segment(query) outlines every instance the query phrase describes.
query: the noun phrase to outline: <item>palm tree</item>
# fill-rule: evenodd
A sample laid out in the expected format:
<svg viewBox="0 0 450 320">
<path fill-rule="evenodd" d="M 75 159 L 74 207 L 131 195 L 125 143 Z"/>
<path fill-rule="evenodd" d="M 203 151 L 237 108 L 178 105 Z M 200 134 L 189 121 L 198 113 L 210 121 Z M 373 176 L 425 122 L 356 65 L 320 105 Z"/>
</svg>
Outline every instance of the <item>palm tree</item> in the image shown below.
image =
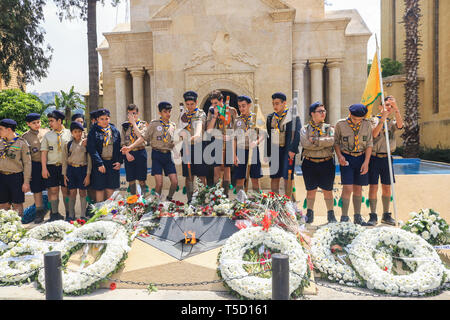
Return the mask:
<svg viewBox="0 0 450 320">
<path fill-rule="evenodd" d="M 418 89 L 419 87 L 418 77 L 419 51 L 421 44 L 420 36 L 418 31 L 420 16 L 421 18 L 420 0 L 405 0 L 405 13 L 403 19 L 406 33 L 405 48 L 405 62 L 404 66 L 406 75 L 405 90 L 405 102 L 404 133 L 401 135 L 404 140 L 404 156 L 408 158 L 415 158 L 419 157 L 420 148 L 419 105 Z"/>
<path fill-rule="evenodd" d="M 80 93 L 74 91 L 74 86 L 72 86 L 69 92 L 60 91 L 60 96 L 55 94 L 54 102 L 47 106 L 54 106 L 58 110 L 65 111 L 65 124 L 67 128 L 70 123 L 73 110 L 80 109 L 84 109 L 85 105 Z"/>
</svg>

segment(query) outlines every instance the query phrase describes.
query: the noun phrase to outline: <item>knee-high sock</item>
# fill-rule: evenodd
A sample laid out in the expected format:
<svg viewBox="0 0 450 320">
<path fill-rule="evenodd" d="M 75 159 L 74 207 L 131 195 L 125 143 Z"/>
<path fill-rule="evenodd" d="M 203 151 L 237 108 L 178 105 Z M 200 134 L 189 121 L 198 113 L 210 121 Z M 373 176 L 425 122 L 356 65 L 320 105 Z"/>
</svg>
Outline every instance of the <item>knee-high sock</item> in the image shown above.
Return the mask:
<svg viewBox="0 0 450 320">
<path fill-rule="evenodd" d="M 354 214 L 360 214 L 361 212 L 362 196 L 357 196 L 353 195 L 353 200 Z"/>
<path fill-rule="evenodd" d="M 391 197 L 389 196 L 382 196 L 383 212 L 383 213 L 387 213 L 389 212 L 390 202 Z"/>
<path fill-rule="evenodd" d="M 376 197 L 375 199 L 369 199 L 370 209 L 371 213 L 376 213 L 377 201 Z"/>
<path fill-rule="evenodd" d="M 350 199 L 346 199 L 342 198 L 342 216 L 348 216 L 348 212 L 350 203 Z"/>
<path fill-rule="evenodd" d="M 130 193 L 131 195 L 135 195 L 136 193 L 136 188 L 137 190 L 136 186 L 136 183 L 130 183 L 129 185 Z"/>
<path fill-rule="evenodd" d="M 307 209 L 313 210 L 314 208 L 315 198 L 311 199 L 308 199 L 307 197 Z"/>
<path fill-rule="evenodd" d="M 177 186 L 173 186 L 171 185 L 169 189 L 169 192 L 167 196 L 167 199 L 171 200 L 172 199 L 175 192 L 176 192 Z"/>
<path fill-rule="evenodd" d="M 68 209 L 69 217 L 74 218 L 75 218 L 75 208 L 76 198 L 71 198 L 69 197 L 68 205 Z"/>
<path fill-rule="evenodd" d="M 59 203 L 59 199 L 55 200 L 51 200 L 49 201 L 51 206 L 51 213 L 53 214 L 58 213 Z"/>
<path fill-rule="evenodd" d="M 330 211 L 334 209 L 334 200 L 333 198 L 331 199 L 325 199 L 325 200 L 327 211 Z"/>
<path fill-rule="evenodd" d="M 86 197 L 80 197 L 80 217 L 83 216 L 85 216 L 87 207 L 87 201 Z"/>
<path fill-rule="evenodd" d="M 186 188 L 187 198 L 189 202 L 191 201 L 193 193 L 193 181 L 187 181 Z"/>
<path fill-rule="evenodd" d="M 224 193 L 227 197 L 228 199 L 229 195 L 229 191 L 230 181 L 224 180 L 223 184 L 224 186 Z"/>
<path fill-rule="evenodd" d="M 69 211 L 69 197 L 64 197 L 64 202 L 65 212 L 68 213 Z"/>
</svg>

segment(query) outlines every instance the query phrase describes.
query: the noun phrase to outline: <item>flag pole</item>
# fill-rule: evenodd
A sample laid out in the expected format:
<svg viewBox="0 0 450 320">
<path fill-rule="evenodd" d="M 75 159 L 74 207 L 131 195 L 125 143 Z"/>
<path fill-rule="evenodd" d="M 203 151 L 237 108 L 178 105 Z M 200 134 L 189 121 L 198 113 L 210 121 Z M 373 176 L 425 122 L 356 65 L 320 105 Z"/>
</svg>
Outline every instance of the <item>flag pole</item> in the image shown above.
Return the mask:
<svg viewBox="0 0 450 320">
<path fill-rule="evenodd" d="M 394 183 L 393 169 L 393 165 L 391 159 L 391 153 L 390 148 L 389 135 L 387 123 L 387 118 L 384 121 L 384 126 L 386 142 L 388 158 L 389 171 L 390 177 L 391 186 L 391 190 L 393 201 L 393 205 L 395 222 L 395 226 L 398 227 L 398 221 L 396 201 Z M 380 80 L 381 100 L 384 110 L 385 108 L 385 99 L 384 92 L 382 75 L 381 66 L 381 60 L 378 42 L 377 34 L 375 34 L 378 64 L 379 78 Z"/>
</svg>

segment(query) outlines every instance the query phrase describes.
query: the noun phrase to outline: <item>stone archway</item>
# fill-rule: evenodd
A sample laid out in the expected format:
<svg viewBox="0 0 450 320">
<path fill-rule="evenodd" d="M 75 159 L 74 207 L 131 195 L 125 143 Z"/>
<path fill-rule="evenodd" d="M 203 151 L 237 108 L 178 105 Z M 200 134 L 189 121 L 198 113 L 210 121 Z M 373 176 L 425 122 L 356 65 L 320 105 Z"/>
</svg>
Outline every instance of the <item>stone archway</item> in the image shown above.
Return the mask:
<svg viewBox="0 0 450 320">
<path fill-rule="evenodd" d="M 220 91 L 221 91 L 224 97 L 224 104 L 226 100 L 227 95 L 228 96 L 230 97 L 230 106 L 235 108 L 238 112 L 239 115 L 238 103 L 237 100 L 238 94 L 235 93 L 231 91 L 224 89 L 216 89 Z M 208 94 L 203 100 L 202 104 L 200 105 L 201 107 L 207 115 L 211 104 L 208 98 L 209 94 L 208 92 Z"/>
</svg>

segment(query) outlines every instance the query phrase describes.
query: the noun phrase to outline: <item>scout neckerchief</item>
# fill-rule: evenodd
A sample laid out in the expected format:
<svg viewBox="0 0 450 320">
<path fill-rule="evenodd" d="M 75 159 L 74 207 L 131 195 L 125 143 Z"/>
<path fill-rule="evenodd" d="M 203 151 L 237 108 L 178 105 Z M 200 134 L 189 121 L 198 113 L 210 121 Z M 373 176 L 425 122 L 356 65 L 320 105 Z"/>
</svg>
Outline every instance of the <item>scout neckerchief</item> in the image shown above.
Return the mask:
<svg viewBox="0 0 450 320">
<path fill-rule="evenodd" d="M 219 129 L 222 129 L 225 125 L 225 127 L 229 125 L 231 121 L 231 113 L 230 108 L 226 105 L 225 105 L 222 107 L 218 105 L 219 114 L 218 117 L 220 121 L 218 122 Z"/>
<path fill-rule="evenodd" d="M 317 132 L 319 137 L 325 135 L 325 132 L 322 131 L 322 126 L 323 122 L 322 121 L 319 125 L 315 125 L 314 121 L 310 120 L 310 122 L 309 123 L 312 129 L 312 133 L 315 135 Z"/>
<path fill-rule="evenodd" d="M 160 123 L 162 124 L 163 130 L 163 141 L 167 143 L 169 139 L 168 140 L 169 132 L 170 124 L 171 123 L 167 124 L 161 119 L 163 118 L 160 118 Z"/>
<path fill-rule="evenodd" d="M 274 115 L 274 117 L 276 121 L 275 125 L 275 129 L 279 132 L 280 132 L 280 124 L 284 118 L 287 114 L 288 110 L 288 108 L 286 105 L 285 108 L 281 114 L 281 115 L 275 112 Z"/>
<path fill-rule="evenodd" d="M 252 116 L 252 113 L 251 113 L 247 116 L 241 115 L 242 120 L 244 121 L 245 127 L 245 131 L 248 131 Z"/>
<path fill-rule="evenodd" d="M 198 111 L 198 107 L 196 107 L 192 112 L 188 112 L 186 115 L 188 120 L 188 124 L 186 128 L 189 131 L 191 131 L 191 124 L 192 118 L 197 111 Z"/>
<path fill-rule="evenodd" d="M 57 136 L 58 150 L 59 151 L 61 151 L 62 143 L 62 136 L 64 128 L 63 128 L 59 131 L 54 130 L 54 132 L 55 132 Z"/>
<path fill-rule="evenodd" d="M 352 122 L 350 117 L 348 117 L 347 120 L 347 122 L 350 127 L 353 131 L 354 135 L 354 145 L 353 152 L 359 152 L 360 150 L 359 131 L 361 126 L 362 120 L 360 123 L 356 124 L 355 124 Z"/>
<path fill-rule="evenodd" d="M 137 136 L 134 131 L 134 127 L 132 125 L 131 129 L 131 133 L 130 137 L 131 143 L 133 143 L 137 140 Z M 136 126 L 140 126 L 139 125 L 141 121 L 139 118 L 136 122 Z"/>
<path fill-rule="evenodd" d="M 109 145 L 111 136 L 111 126 L 109 125 L 105 128 L 101 128 L 102 131 L 104 135 L 103 146 L 103 147 L 107 147 Z"/>
<path fill-rule="evenodd" d="M 0 156 L 1 159 L 5 159 L 7 155 L 8 150 L 11 148 L 14 143 L 18 140 L 19 136 L 18 135 L 14 135 L 16 136 L 10 141 L 5 140 L 7 139 L 1 139 L 2 141 L 3 146 L 3 150 L 1 151 Z M 16 147 L 17 149 L 20 147 Z"/>
</svg>

